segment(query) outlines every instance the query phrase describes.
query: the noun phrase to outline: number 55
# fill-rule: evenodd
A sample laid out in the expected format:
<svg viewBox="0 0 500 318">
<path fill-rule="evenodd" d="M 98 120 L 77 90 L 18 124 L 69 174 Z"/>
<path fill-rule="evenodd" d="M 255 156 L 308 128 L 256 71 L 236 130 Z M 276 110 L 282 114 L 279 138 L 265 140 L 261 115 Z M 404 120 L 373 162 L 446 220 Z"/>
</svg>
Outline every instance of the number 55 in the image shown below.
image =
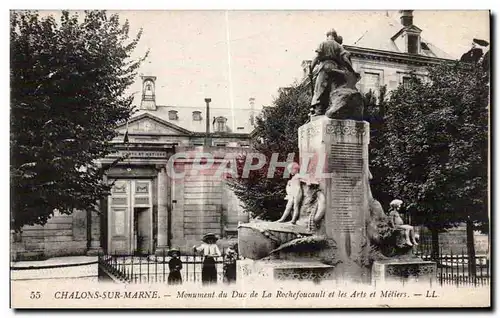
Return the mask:
<svg viewBox="0 0 500 318">
<path fill-rule="evenodd" d="M 39 291 L 33 292 L 35 291 L 31 291 L 30 295 L 30 299 L 39 299 L 41 297 L 41 293 Z"/>
</svg>

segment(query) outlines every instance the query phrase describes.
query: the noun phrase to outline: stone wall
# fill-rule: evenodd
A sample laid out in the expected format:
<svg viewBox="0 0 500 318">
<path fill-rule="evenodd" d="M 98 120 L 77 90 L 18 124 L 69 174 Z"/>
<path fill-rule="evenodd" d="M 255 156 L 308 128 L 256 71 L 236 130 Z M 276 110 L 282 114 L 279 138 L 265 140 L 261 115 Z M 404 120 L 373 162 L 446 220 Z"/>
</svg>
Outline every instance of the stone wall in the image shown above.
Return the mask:
<svg viewBox="0 0 500 318">
<path fill-rule="evenodd" d="M 184 252 L 190 252 L 193 246 L 201 243 L 202 236 L 208 232 L 212 232 L 221 237 L 227 239 L 235 234 L 238 222 L 246 222 L 248 218 L 240 206 L 238 199 L 228 187 L 223 177 L 215 175 L 220 167 L 222 160 L 215 159 L 210 168 L 204 169 L 201 173 L 193 174 L 193 161 L 189 159 L 175 161 L 175 171 L 178 173 L 185 172 L 184 178 L 172 178 L 172 215 L 171 222 L 172 236 L 171 245 L 180 249 Z"/>
<path fill-rule="evenodd" d="M 12 237 L 12 260 L 23 260 L 42 259 L 56 256 L 79 255 L 85 255 L 87 251 L 87 213 L 84 211 L 76 211 L 71 215 L 63 215 L 56 211 L 54 215 L 45 226 L 37 225 L 23 227 L 22 232 Z"/>
<path fill-rule="evenodd" d="M 439 245 L 442 250 L 443 254 L 449 254 L 453 252 L 453 254 L 461 254 L 462 250 L 467 254 L 467 240 L 466 229 L 465 225 L 464 225 L 449 229 L 445 232 L 439 234 Z M 489 237 L 487 234 L 483 234 L 476 232 L 474 234 L 474 239 L 476 255 L 485 255 L 489 254 Z M 430 245 L 431 233 L 425 228 L 419 233 L 424 236 L 426 240 Z"/>
</svg>

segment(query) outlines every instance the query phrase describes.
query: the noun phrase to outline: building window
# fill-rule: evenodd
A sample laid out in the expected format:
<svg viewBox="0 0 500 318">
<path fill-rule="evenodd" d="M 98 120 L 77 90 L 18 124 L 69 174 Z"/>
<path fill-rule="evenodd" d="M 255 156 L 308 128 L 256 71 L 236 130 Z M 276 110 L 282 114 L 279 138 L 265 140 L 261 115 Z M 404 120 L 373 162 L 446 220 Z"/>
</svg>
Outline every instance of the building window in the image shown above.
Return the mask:
<svg viewBox="0 0 500 318">
<path fill-rule="evenodd" d="M 244 127 L 240 127 L 242 126 L 238 127 L 237 126 L 237 130 L 243 130 L 246 128 Z"/>
<path fill-rule="evenodd" d="M 215 146 L 220 147 L 225 147 L 226 145 L 226 143 L 215 143 Z"/>
<path fill-rule="evenodd" d="M 404 89 L 409 89 L 412 79 L 410 76 L 404 76 L 402 80 L 402 82 Z"/>
<path fill-rule="evenodd" d="M 380 74 L 376 73 L 365 72 L 363 77 L 364 79 L 364 85 L 365 93 L 367 93 L 371 90 L 374 95 L 378 98 L 380 87 Z"/>
<path fill-rule="evenodd" d="M 168 112 L 169 120 L 176 120 L 178 119 L 178 115 L 176 114 L 179 112 L 172 110 L 171 110 Z"/>
<path fill-rule="evenodd" d="M 215 131 L 218 132 L 225 132 L 226 128 L 226 124 L 227 120 L 225 117 L 220 116 L 220 117 L 215 118 L 215 123 L 214 121 L 215 127 Z"/>
<path fill-rule="evenodd" d="M 201 111 L 193 111 L 193 120 L 196 121 L 200 121 L 202 120 L 201 115 Z"/>
<path fill-rule="evenodd" d="M 418 51 L 419 42 L 418 44 L 419 37 L 418 35 L 410 34 L 408 34 L 408 40 L 407 38 L 408 44 L 408 53 L 412 54 L 416 54 L 420 53 Z"/>
</svg>

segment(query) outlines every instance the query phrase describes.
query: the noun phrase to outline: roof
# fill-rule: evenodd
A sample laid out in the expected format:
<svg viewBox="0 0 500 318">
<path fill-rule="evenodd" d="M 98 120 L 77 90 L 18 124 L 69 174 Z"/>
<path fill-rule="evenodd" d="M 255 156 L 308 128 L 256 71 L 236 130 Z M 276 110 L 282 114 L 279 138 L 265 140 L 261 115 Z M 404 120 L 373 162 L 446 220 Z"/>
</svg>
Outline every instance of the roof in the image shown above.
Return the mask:
<svg viewBox="0 0 500 318">
<path fill-rule="evenodd" d="M 183 106 L 169 106 L 157 105 L 156 110 L 151 110 L 139 109 L 131 118 L 131 120 L 139 116 L 146 114 L 152 115 L 165 121 L 192 132 L 206 132 L 206 108 Z M 250 118 L 253 111 L 249 108 L 240 108 L 234 109 L 234 117 L 232 110 L 228 108 L 222 108 L 210 107 L 210 126 L 211 132 L 214 132 L 214 118 L 219 117 L 224 117 L 227 119 L 225 132 L 232 133 L 250 133 L 253 129 Z M 201 120 L 194 120 L 192 114 L 197 111 L 201 113 Z M 169 114 L 170 111 L 177 111 L 177 119 L 170 119 Z M 254 112 L 254 118 L 260 111 L 256 109 Z"/>
<path fill-rule="evenodd" d="M 364 33 L 358 40 L 354 42 L 353 46 L 372 49 L 376 50 L 393 52 L 398 53 L 406 53 L 399 49 L 394 40 L 394 36 L 401 32 L 405 28 L 397 21 L 388 17 L 383 17 L 378 24 Z M 450 55 L 440 49 L 433 44 L 421 37 L 421 55 L 446 59 L 453 59 Z M 418 31 L 421 29 L 413 25 L 409 27 Z"/>
</svg>

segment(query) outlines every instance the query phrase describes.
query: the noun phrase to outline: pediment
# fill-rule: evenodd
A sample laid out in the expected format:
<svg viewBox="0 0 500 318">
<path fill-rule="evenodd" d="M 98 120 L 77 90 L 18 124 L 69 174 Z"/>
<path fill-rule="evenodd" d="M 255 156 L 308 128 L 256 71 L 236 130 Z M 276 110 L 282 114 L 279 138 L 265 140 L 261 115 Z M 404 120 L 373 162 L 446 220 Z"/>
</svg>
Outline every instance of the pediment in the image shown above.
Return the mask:
<svg viewBox="0 0 500 318">
<path fill-rule="evenodd" d="M 192 133 L 190 131 L 178 126 L 168 122 L 150 114 L 146 113 L 129 120 L 128 129 L 129 134 L 142 134 L 146 135 L 150 134 L 173 135 L 189 135 Z M 127 124 L 123 124 L 116 129 L 119 134 L 125 134 L 127 128 Z"/>
<path fill-rule="evenodd" d="M 396 40 L 400 35 L 404 33 L 419 34 L 423 31 L 422 30 L 414 25 L 410 25 L 412 26 L 404 27 L 397 32 L 394 36 L 392 36 L 391 40 Z"/>
</svg>

